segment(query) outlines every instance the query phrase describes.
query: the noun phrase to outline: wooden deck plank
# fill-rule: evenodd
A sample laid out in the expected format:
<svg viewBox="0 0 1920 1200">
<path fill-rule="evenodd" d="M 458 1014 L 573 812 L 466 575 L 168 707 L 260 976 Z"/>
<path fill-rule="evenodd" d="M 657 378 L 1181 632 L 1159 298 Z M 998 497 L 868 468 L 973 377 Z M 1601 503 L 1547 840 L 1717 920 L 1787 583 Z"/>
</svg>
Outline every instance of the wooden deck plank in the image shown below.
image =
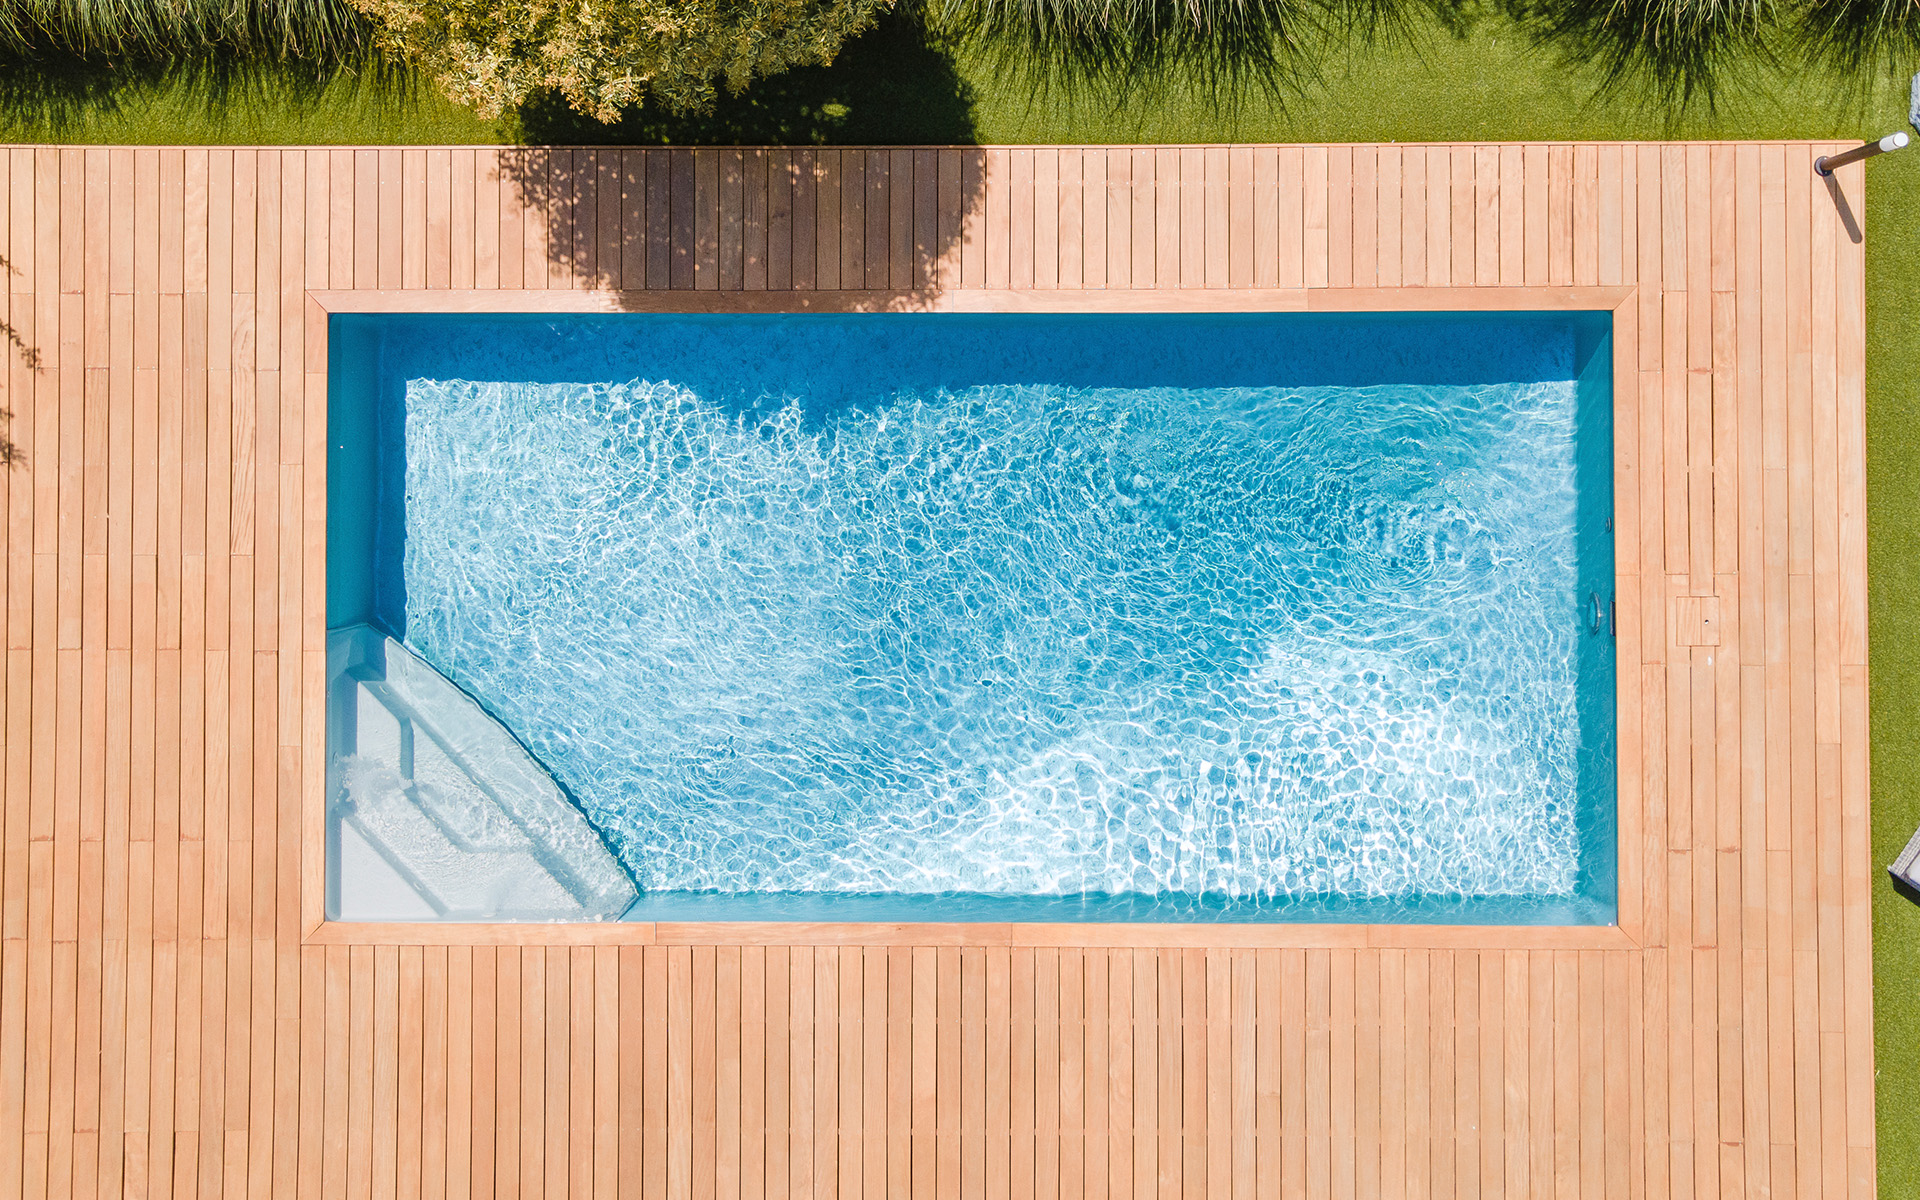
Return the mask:
<svg viewBox="0 0 1920 1200">
<path fill-rule="evenodd" d="M 1120 206 L 1127 224 L 1128 236 L 1123 240 L 1116 236 L 1117 227 L 1110 225 L 1110 254 L 1114 254 L 1117 273 L 1110 286 L 1123 286 L 1118 280 L 1124 279 L 1128 287 L 1142 289 L 1156 287 L 1156 154 L 1149 148 L 1135 147 L 1128 150 L 1109 152 L 1109 178 L 1124 181 Z"/>
<path fill-rule="evenodd" d="M 786 1200 L 793 1182 L 793 1162 L 797 1147 L 794 1131 L 794 1070 L 792 1054 L 793 954 L 787 947 L 767 947 L 765 963 L 765 1009 L 764 1190 L 765 1200 Z"/>
<path fill-rule="evenodd" d="M 1356 1085 L 1355 1006 L 1355 950 L 1340 948 L 1331 951 L 1328 1015 L 1330 1027 L 1330 1158 L 1332 1194 L 1342 1199 L 1356 1195 L 1355 1089 Z"/>
<path fill-rule="evenodd" d="M 1431 1076 L 1432 1033 L 1430 1019 L 1432 999 L 1430 955 L 1425 951 L 1408 951 L 1404 956 L 1402 1018 L 1405 1023 L 1402 1060 L 1404 1069 L 1402 1101 L 1406 1130 L 1402 1161 L 1404 1165 L 1404 1194 L 1417 1197 L 1452 1184 L 1451 1172 L 1439 1172 L 1432 1150 L 1434 1082 Z M 1441 1097 L 1446 1100 L 1445 1082 L 1441 1081 Z"/>
<path fill-rule="evenodd" d="M 815 963 L 811 948 L 795 948 L 789 952 L 789 1103 L 787 1127 L 789 1132 L 789 1194 L 796 1197 L 814 1196 L 814 1132 L 816 1128 L 814 1034 L 819 1027 L 814 1023 Z"/>
<path fill-rule="evenodd" d="M 1164 1200 L 1184 1196 L 1182 1185 L 1185 1174 L 1185 1140 L 1192 1129 L 1184 1109 L 1187 1068 L 1185 1039 L 1186 959 L 1180 951 L 1163 951 L 1154 955 L 1155 1019 L 1153 1027 L 1156 1093 L 1154 1100 L 1157 1120 L 1151 1126 L 1156 1134 L 1156 1193 Z"/>
<path fill-rule="evenodd" d="M 1108 271 L 1110 260 L 1110 201 L 1108 183 L 1108 153 L 1104 147 L 1079 147 L 1072 152 L 1077 165 L 1080 194 L 1078 212 L 1081 234 L 1078 256 L 1078 286 L 1087 289 L 1103 289 L 1108 286 Z M 1072 278 L 1072 272 L 1063 265 L 1063 282 Z M 957 192 L 952 202 L 957 206 L 960 202 Z"/>
<path fill-rule="evenodd" d="M 1048 947 L 1034 950 L 1032 1109 L 1033 1144 L 1032 1193 L 1036 1197 L 1058 1194 L 1060 1169 L 1060 1077 L 1062 1069 L 1062 1041 L 1060 1025 L 1061 958 L 1072 951 Z"/>
<path fill-rule="evenodd" d="M 718 160 L 716 273 L 718 288 L 725 290 L 739 290 L 744 287 L 747 268 L 748 248 L 747 153 L 737 148 L 722 148 L 715 153 Z"/>
<path fill-rule="evenodd" d="M 477 287 L 476 270 L 477 249 L 481 233 L 478 227 L 478 152 L 469 146 L 448 150 L 445 219 L 446 234 L 447 276 L 440 286 L 468 289 Z M 318 154 L 309 155 L 309 172 L 319 169 L 326 160 Z M 309 280 L 317 283 L 310 269 Z M 316 224 L 310 216 L 309 226 Z"/>
<path fill-rule="evenodd" d="M 742 947 L 728 946 L 715 948 L 713 1007 L 714 1104 L 713 1179 L 710 1191 L 716 1200 L 739 1200 L 741 1191 L 742 1141 L 744 1131 L 741 1110 L 743 1096 L 742 1021 L 743 1007 Z"/>
<path fill-rule="evenodd" d="M 1379 163 L 1382 148 L 1355 146 L 1349 148 L 1351 165 L 1351 215 L 1345 223 L 1345 234 L 1351 262 L 1350 285 L 1357 287 L 1379 287 L 1379 202 L 1378 185 Z"/>
<path fill-rule="evenodd" d="M 1306 287 L 1306 217 L 1310 190 L 1306 186 L 1306 151 L 1300 147 L 1280 147 L 1272 152 L 1273 170 L 1274 249 L 1273 286 Z M 1258 161 L 1264 162 L 1267 156 L 1263 154 Z"/>
<path fill-rule="evenodd" d="M 949 1064 L 946 1053 L 957 1051 L 958 954 L 954 949 L 915 948 L 911 952 L 910 1013 L 904 1024 L 911 1054 L 905 1069 L 908 1108 L 904 1127 L 895 1126 L 894 1137 L 902 1141 L 889 1147 L 890 1188 L 897 1179 L 907 1185 L 900 1190 L 920 1200 L 931 1200 L 938 1195 L 943 1175 L 957 1184 L 957 1139 L 952 1143 L 953 1157 L 947 1158 L 948 1132 L 956 1115 L 957 1090 L 958 1074 L 956 1058 Z M 952 954 L 951 968 L 943 973 L 943 957 Z M 890 1048 L 890 1071 L 894 1069 Z"/>
<path fill-rule="evenodd" d="M 1300 202 L 1298 182 L 1299 166 L 1286 151 L 1270 147 L 1258 147 L 1247 150 L 1249 225 L 1247 245 L 1251 260 L 1247 265 L 1249 283 L 1256 287 L 1278 287 L 1283 273 L 1281 257 L 1288 254 L 1292 270 L 1286 274 L 1291 286 L 1300 287 L 1298 266 L 1299 240 L 1298 206 Z M 1283 217 L 1283 188 L 1279 176 L 1287 168 L 1293 172 L 1285 198 L 1292 201 Z M 1284 168 L 1282 158 L 1289 160 Z"/>
<path fill-rule="evenodd" d="M 906 1041 L 910 1004 L 911 977 L 907 946 L 865 950 L 865 1080 L 863 1103 L 863 1193 L 895 1196 L 906 1193 L 905 1145 L 895 1154 L 895 1139 L 907 1133 L 910 1061 Z M 896 1161 L 902 1169 L 894 1191 Z"/>
<path fill-rule="evenodd" d="M 1354 225 L 1357 215 L 1354 175 L 1354 149 L 1349 146 L 1326 147 L 1326 238 L 1327 286 L 1338 288 L 1372 285 L 1373 280 L 1356 281 L 1354 253 Z"/>
<path fill-rule="evenodd" d="M 1279 1040 L 1282 1147 L 1279 1175 L 1280 1194 L 1284 1197 L 1305 1196 L 1307 1189 L 1308 1142 L 1305 989 L 1305 951 L 1283 950 L 1278 953 L 1277 991 L 1268 1010 L 1274 1013 L 1280 1034 Z"/>
<path fill-rule="evenodd" d="M 1452 281 L 1453 231 L 1452 212 L 1452 150 L 1445 146 L 1430 146 L 1425 148 L 1426 159 L 1425 178 L 1425 238 L 1426 274 L 1424 282 L 1429 286 L 1448 286 Z"/>
<path fill-rule="evenodd" d="M 468 948 L 471 1015 L 470 1049 L 472 1098 L 466 1109 L 465 1139 L 470 1155 L 465 1163 L 450 1158 L 449 1178 L 463 1171 L 475 1196 L 494 1197 L 494 1124 L 490 1117 L 497 1095 L 496 1052 L 497 955 L 492 947 Z"/>
<path fill-rule="evenodd" d="M 1222 151 L 1226 161 L 1225 197 L 1227 212 L 1227 243 L 1219 256 L 1224 285 L 1239 288 L 1253 286 L 1255 264 L 1262 259 L 1255 237 L 1254 184 L 1256 152 L 1252 147 L 1238 146 Z M 1272 157 L 1269 151 L 1264 157 L 1270 162 Z M 1266 261 L 1271 262 L 1271 250 Z"/>
<path fill-rule="evenodd" d="M 1428 1049 L 1429 1164 L 1434 1190 L 1441 1196 L 1453 1195 L 1459 1189 L 1461 1167 L 1475 1166 L 1471 1140 L 1460 1135 L 1471 1131 L 1477 1102 L 1478 1076 L 1466 1067 L 1477 1057 L 1471 1053 L 1462 1061 L 1457 1048 L 1462 1040 L 1477 1048 L 1477 1038 L 1470 1036 L 1471 1022 L 1456 1019 L 1475 1011 L 1471 1003 L 1462 1009 L 1458 1003 L 1459 967 L 1464 955 L 1448 950 L 1435 950 L 1428 954 Z"/>
<path fill-rule="evenodd" d="M 1186 286 L 1200 286 L 1204 237 L 1204 217 L 1200 149 L 1192 147 L 1158 147 L 1147 152 L 1153 163 L 1154 211 L 1153 246 L 1155 287 L 1171 289 Z"/>
<path fill-rule="evenodd" d="M 1556 146 L 1546 150 L 1546 278 L 1553 283 L 1594 285 L 1598 283 L 1599 236 L 1601 226 L 1598 169 L 1599 146 L 1584 145 L 1575 147 Z"/>
<path fill-rule="evenodd" d="M 1031 151 L 1032 285 L 1037 290 L 1052 290 L 1060 286 L 1060 243 L 1063 238 L 1058 149 L 1042 147 Z"/>
<path fill-rule="evenodd" d="M 1331 150 L 1324 146 L 1308 146 L 1303 149 L 1302 216 L 1303 240 L 1302 255 L 1304 286 L 1310 288 L 1328 288 L 1331 281 L 1330 225 L 1333 197 L 1329 190 Z"/>
<path fill-rule="evenodd" d="M 1427 232 L 1430 219 L 1427 180 L 1429 156 L 1426 146 L 1408 147 L 1403 157 L 1401 170 L 1400 231 L 1401 283 L 1415 287 L 1425 282 L 1428 274 Z M 1383 237 L 1392 239 L 1393 230 L 1383 230 Z"/>
<path fill-rule="evenodd" d="M 1059 1148 L 1058 1193 L 1066 1195 L 1085 1195 L 1087 1180 L 1085 1151 L 1088 1050 L 1089 1032 L 1086 1017 L 1089 995 L 1087 976 L 1088 952 L 1071 947 L 1062 951 L 1057 1016 L 1060 1028 L 1058 1039 L 1057 1117 Z"/>
<path fill-rule="evenodd" d="M 1864 270 L 1864 245 L 1849 238 L 1836 257 L 1838 312 L 1836 356 L 1838 414 L 1837 549 L 1840 686 L 1842 926 L 1845 992 L 1846 1119 L 1850 1194 L 1869 1194 L 1874 1184 L 1873 1102 L 1874 1052 L 1872 1005 L 1870 822 L 1868 817 L 1870 728 L 1868 723 L 1866 658 L 1865 329 L 1864 293 L 1852 284 Z M 1842 194 L 1855 216 L 1865 211 L 1864 180 L 1849 177 L 1843 181 Z"/>
<path fill-rule="evenodd" d="M 1083 971 L 1084 1056 L 1082 1064 L 1083 1090 L 1079 1100 L 1082 1192 L 1090 1200 L 1104 1200 L 1114 1193 L 1112 1171 L 1117 1130 L 1111 1125 L 1114 1040 L 1116 1034 L 1112 1027 L 1114 971 L 1111 952 L 1104 948 L 1091 948 L 1085 953 Z"/>
<path fill-rule="evenodd" d="M 1404 242 L 1401 227 L 1402 206 L 1405 199 L 1404 164 L 1405 156 L 1400 146 L 1381 147 L 1375 156 L 1375 226 L 1372 239 L 1375 245 L 1375 282 L 1382 287 L 1398 287 L 1403 282 Z"/>
</svg>

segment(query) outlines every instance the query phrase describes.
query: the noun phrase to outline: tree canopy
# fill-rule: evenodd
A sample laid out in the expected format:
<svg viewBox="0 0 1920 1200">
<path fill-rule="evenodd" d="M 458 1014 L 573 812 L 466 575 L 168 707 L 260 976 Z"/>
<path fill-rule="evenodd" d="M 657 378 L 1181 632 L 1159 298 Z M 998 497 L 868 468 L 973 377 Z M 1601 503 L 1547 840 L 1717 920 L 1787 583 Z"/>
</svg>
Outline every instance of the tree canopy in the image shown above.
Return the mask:
<svg viewBox="0 0 1920 1200">
<path fill-rule="evenodd" d="M 582 113 L 611 123 L 622 108 L 646 101 L 683 111 L 708 106 L 720 84 L 736 94 L 754 80 L 802 64 L 827 64 L 846 39 L 866 29 L 894 0 L 351 0 L 372 19 L 381 45 L 414 61 L 452 97 L 490 119 L 542 89 L 555 89 Z"/>
</svg>

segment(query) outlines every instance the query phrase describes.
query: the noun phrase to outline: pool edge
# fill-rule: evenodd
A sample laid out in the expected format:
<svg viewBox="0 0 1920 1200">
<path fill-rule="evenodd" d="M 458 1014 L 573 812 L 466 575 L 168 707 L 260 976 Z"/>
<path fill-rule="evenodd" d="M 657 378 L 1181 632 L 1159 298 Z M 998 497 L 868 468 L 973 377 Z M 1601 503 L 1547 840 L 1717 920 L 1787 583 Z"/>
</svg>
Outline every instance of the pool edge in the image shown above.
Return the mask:
<svg viewBox="0 0 1920 1200">
<path fill-rule="evenodd" d="M 1144 924 L 1116 923 L 665 922 L 430 924 L 329 922 L 308 885 L 302 889 L 303 940 L 316 944 L 527 945 L 538 944 L 897 944 L 912 930 L 911 945 L 1119 945 L 1480 947 L 1490 949 L 1627 949 L 1641 945 L 1641 799 L 1637 778 L 1642 745 L 1627 746 L 1629 728 L 1638 736 L 1637 674 L 1616 670 L 1614 923 L 1551 925 L 1310 924 L 1290 921 Z M 307 293 L 324 318 L 335 312 L 373 313 L 750 312 L 1281 312 L 1475 312 L 1599 311 L 1611 313 L 1614 466 L 1615 593 L 1619 616 L 1615 663 L 1637 661 L 1638 570 L 1626 571 L 1621 552 L 1638 534 L 1634 490 L 1622 480 L 1633 469 L 1618 433 L 1621 415 L 1638 407 L 1638 286 L 1564 287 L 1333 289 L 1210 289 L 1202 293 L 1131 290 L 1085 293 L 980 290 L 962 293 L 862 292 L 782 294 L 760 292 L 654 293 L 491 291 L 408 293 L 369 290 Z M 324 839 L 324 795 L 305 800 L 304 831 Z M 324 887 L 324 863 L 309 851 L 304 862 L 307 881 Z"/>
</svg>

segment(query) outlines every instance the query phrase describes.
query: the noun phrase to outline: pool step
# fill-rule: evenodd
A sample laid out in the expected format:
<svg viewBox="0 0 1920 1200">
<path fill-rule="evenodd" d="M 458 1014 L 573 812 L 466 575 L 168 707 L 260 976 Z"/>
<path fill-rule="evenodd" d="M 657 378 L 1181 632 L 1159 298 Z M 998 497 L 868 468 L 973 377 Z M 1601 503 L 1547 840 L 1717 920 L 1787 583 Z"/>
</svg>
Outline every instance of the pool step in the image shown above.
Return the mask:
<svg viewBox="0 0 1920 1200">
<path fill-rule="evenodd" d="M 552 779 L 510 733 L 458 687 L 406 648 L 368 625 L 330 631 L 328 638 L 328 915 L 335 920 L 571 921 L 616 920 L 637 897 L 632 883 L 595 831 Z"/>
</svg>

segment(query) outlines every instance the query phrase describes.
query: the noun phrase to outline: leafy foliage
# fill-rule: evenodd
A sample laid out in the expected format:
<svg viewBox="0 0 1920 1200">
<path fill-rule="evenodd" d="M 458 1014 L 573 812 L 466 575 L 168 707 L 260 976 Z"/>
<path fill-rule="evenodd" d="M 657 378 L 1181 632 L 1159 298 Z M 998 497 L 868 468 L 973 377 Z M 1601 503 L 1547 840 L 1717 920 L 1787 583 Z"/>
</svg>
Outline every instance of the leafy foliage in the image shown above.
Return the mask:
<svg viewBox="0 0 1920 1200">
<path fill-rule="evenodd" d="M 455 100 L 475 107 L 488 120 L 547 88 L 559 92 L 576 110 L 605 122 L 616 121 L 622 109 L 647 101 L 678 111 L 704 109 L 713 102 L 717 83 L 738 94 L 753 80 L 799 65 L 829 63 L 843 41 L 867 28 L 894 0 L 352 0 L 375 24 L 377 42 L 419 64 Z"/>
</svg>

